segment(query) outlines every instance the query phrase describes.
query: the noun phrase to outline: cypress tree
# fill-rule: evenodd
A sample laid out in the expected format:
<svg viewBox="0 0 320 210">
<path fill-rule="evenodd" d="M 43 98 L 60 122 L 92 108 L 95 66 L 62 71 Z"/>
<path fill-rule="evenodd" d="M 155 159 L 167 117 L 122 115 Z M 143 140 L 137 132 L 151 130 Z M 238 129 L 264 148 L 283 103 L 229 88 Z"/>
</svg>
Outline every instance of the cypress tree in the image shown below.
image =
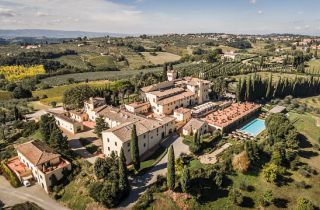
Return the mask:
<svg viewBox="0 0 320 210">
<path fill-rule="evenodd" d="M 251 93 L 250 95 L 251 89 L 251 78 L 250 75 L 247 79 L 246 88 L 246 97 L 245 97 L 247 101 L 251 101 Z"/>
<path fill-rule="evenodd" d="M 139 153 L 138 138 L 136 130 L 136 126 L 134 123 L 131 133 L 131 140 L 130 145 L 131 159 L 135 169 L 136 170 L 138 171 L 140 168 L 140 162 Z"/>
<path fill-rule="evenodd" d="M 185 165 L 183 171 L 182 170 L 182 175 L 180 181 L 182 192 L 187 193 L 190 191 L 190 175 L 189 170 L 187 166 L 188 165 Z"/>
<path fill-rule="evenodd" d="M 196 131 L 193 137 L 193 140 L 194 144 L 197 144 L 198 132 L 199 131 Z"/>
<path fill-rule="evenodd" d="M 271 91 L 272 85 L 272 75 L 271 73 L 269 77 L 266 93 L 266 97 L 265 95 L 266 99 L 270 99 L 271 94 L 272 90 Z"/>
<path fill-rule="evenodd" d="M 164 64 L 163 68 L 162 79 L 164 81 L 165 81 L 167 77 L 167 73 L 168 67 L 167 69 L 167 64 Z"/>
<path fill-rule="evenodd" d="M 123 148 L 121 148 L 119 160 L 118 164 L 119 172 L 119 187 L 121 191 L 125 194 L 127 194 L 129 191 L 130 187 L 128 179 L 128 175 L 126 163 L 126 159 L 124 153 Z"/>
<path fill-rule="evenodd" d="M 236 94 L 237 102 L 241 102 L 241 78 L 240 78 L 237 85 L 237 90 Z"/>
<path fill-rule="evenodd" d="M 14 111 L 13 109 L 14 113 L 14 117 L 16 121 L 22 118 L 21 117 L 19 110 L 15 105 L 14 107 Z"/>
<path fill-rule="evenodd" d="M 167 171 L 167 185 L 169 189 L 174 190 L 175 186 L 175 159 L 173 146 L 171 145 L 168 152 L 168 156 Z"/>
</svg>

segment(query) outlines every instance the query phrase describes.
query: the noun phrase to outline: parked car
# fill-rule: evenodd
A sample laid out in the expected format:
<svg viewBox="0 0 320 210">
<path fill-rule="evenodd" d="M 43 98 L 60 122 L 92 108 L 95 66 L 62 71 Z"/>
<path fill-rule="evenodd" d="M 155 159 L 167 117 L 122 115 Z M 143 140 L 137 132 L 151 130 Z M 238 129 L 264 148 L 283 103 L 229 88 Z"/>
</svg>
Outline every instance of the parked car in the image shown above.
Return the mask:
<svg viewBox="0 0 320 210">
<path fill-rule="evenodd" d="M 28 180 L 24 180 L 23 183 L 24 186 L 27 187 L 31 186 L 31 184 Z"/>
</svg>

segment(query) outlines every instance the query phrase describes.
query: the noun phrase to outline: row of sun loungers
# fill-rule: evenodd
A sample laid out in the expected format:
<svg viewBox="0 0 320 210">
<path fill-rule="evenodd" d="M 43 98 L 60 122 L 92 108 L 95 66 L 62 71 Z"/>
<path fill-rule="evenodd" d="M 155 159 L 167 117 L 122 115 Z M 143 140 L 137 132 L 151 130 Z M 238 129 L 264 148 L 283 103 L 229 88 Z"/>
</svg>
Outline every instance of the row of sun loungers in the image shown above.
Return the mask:
<svg viewBox="0 0 320 210">
<path fill-rule="evenodd" d="M 254 136 L 251 135 L 241 131 L 238 129 L 234 131 L 229 134 L 229 137 L 237 140 L 254 140 Z"/>
</svg>

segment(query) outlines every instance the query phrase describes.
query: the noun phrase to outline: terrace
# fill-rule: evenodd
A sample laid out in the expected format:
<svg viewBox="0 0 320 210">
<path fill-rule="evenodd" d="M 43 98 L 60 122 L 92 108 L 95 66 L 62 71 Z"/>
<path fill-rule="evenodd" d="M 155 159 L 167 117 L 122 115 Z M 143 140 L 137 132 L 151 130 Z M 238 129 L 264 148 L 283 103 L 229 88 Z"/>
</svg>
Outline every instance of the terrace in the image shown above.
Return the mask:
<svg viewBox="0 0 320 210">
<path fill-rule="evenodd" d="M 261 105 L 250 103 L 244 102 L 246 103 L 240 103 L 242 104 L 235 103 L 226 108 L 225 109 L 216 111 L 206 116 L 204 119 L 208 124 L 218 129 L 224 129 L 231 126 L 232 125 L 237 124 L 244 121 L 246 119 L 251 115 L 261 109 Z"/>
<path fill-rule="evenodd" d="M 22 162 L 20 160 L 18 157 L 14 157 L 14 158 L 8 160 L 7 165 L 11 170 L 17 174 L 17 176 L 21 178 L 26 177 L 32 176 L 32 170 L 30 169 Z"/>
<path fill-rule="evenodd" d="M 42 165 L 37 167 L 45 174 L 49 174 L 54 171 L 60 169 L 64 168 L 65 167 L 70 164 L 69 162 L 61 158 L 59 158 L 59 162 L 54 164 L 52 164 L 48 162 L 48 165 L 47 167 L 46 165 L 47 163 L 46 163 Z"/>
</svg>

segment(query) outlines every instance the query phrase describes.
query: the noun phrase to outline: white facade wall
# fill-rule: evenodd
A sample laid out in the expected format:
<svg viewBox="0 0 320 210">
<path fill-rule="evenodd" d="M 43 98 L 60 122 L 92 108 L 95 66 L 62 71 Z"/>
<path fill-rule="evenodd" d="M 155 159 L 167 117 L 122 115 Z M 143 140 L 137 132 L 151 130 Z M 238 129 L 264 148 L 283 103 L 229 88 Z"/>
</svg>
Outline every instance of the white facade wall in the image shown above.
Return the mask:
<svg viewBox="0 0 320 210">
<path fill-rule="evenodd" d="M 77 130 L 73 123 L 68 122 L 60 118 L 55 116 L 56 121 L 58 125 L 59 126 L 60 126 L 70 132 L 74 134 L 75 132 L 76 134 Z"/>
<path fill-rule="evenodd" d="M 176 109 L 182 107 L 187 107 L 195 104 L 197 100 L 196 96 L 189 96 L 191 97 L 184 98 L 164 105 L 157 105 L 156 108 L 157 106 L 156 110 L 152 110 L 156 113 L 159 114 L 171 114 Z"/>
<path fill-rule="evenodd" d="M 175 128 L 175 124 L 173 120 L 171 122 L 156 128 L 150 131 L 145 133 L 138 136 L 138 140 L 139 152 L 140 156 L 144 154 L 152 148 L 154 147 L 158 144 L 166 137 L 171 133 L 173 132 Z M 106 156 L 110 155 L 112 151 L 115 151 L 119 156 L 120 152 L 122 146 L 123 147 L 125 156 L 128 164 L 129 163 L 131 162 L 130 147 L 130 140 L 126 142 L 124 142 L 117 137 L 114 133 L 108 131 L 104 131 L 102 134 L 103 146 L 103 151 Z"/>
<path fill-rule="evenodd" d="M 63 176 L 62 172 L 63 170 L 65 168 L 69 170 L 71 170 L 71 164 L 67 162 L 68 164 L 64 168 L 60 168 L 50 172 L 51 173 L 44 174 L 41 170 L 41 165 L 40 167 L 39 165 L 40 169 L 36 166 L 35 166 L 22 154 L 18 151 L 17 151 L 20 161 L 24 163 L 26 166 L 32 170 L 33 177 L 46 192 L 49 193 L 49 187 L 51 186 L 51 182 L 50 178 L 52 175 L 53 173 L 56 177 L 58 181 L 59 180 L 64 177 Z M 52 160 L 51 164 L 52 163 L 56 163 L 54 162 L 59 161 L 59 158 L 56 158 L 56 160 Z"/>
<path fill-rule="evenodd" d="M 187 111 L 189 112 L 180 113 L 178 112 L 174 112 L 174 117 L 175 117 L 177 121 L 187 123 L 191 118 L 191 111 Z"/>
</svg>

